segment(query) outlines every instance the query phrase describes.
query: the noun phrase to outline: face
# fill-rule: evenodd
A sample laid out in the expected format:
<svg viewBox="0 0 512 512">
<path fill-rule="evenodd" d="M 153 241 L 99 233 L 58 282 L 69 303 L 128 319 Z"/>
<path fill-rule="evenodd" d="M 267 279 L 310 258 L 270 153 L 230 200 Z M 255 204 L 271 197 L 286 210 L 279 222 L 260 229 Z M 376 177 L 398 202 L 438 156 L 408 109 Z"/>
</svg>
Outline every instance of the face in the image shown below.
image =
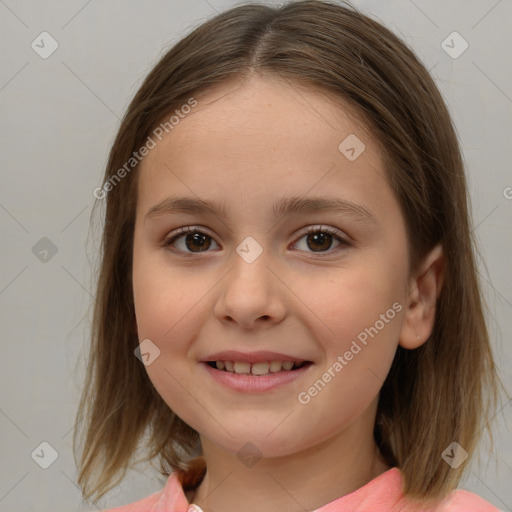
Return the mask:
<svg viewBox="0 0 512 512">
<path fill-rule="evenodd" d="M 198 98 L 198 105 L 145 156 L 140 168 L 133 257 L 133 288 L 139 341 L 150 340 L 151 363 L 145 367 L 152 382 L 169 407 L 191 427 L 223 449 L 236 452 L 249 441 L 265 456 L 290 455 L 339 435 L 358 418 L 374 421 L 365 412 L 375 407 L 380 389 L 394 357 L 402 324 L 408 284 L 406 226 L 397 201 L 387 181 L 377 144 L 348 117 L 349 110 L 318 93 L 268 79 L 252 79 L 247 83 L 226 85 Z M 237 376 L 207 366 L 215 352 L 237 350 L 240 358 L 262 351 L 277 352 L 283 356 L 261 356 L 268 361 L 286 359 L 308 362 L 302 369 L 261 376 Z M 225 213 L 170 208 L 170 200 L 179 198 L 224 204 Z M 271 388 L 237 389 L 243 379 L 264 379 Z M 339 201 L 335 209 L 315 209 L 313 199 Z M 311 206 L 303 209 L 283 208 L 290 204 Z M 227 376 L 236 384 L 228 385 L 221 379 Z M 246 372 L 248 363 L 235 366 Z M 181 228 L 191 228 L 191 233 L 179 233 Z M 264 363 L 256 368 L 269 372 Z"/>
</svg>

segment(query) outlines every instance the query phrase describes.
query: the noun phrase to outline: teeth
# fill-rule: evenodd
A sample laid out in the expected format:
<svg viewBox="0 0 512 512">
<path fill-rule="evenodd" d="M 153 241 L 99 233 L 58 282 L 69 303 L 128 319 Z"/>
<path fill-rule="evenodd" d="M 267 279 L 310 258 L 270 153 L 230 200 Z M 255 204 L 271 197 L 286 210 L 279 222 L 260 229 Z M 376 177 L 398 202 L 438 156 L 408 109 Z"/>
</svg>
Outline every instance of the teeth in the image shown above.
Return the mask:
<svg viewBox="0 0 512 512">
<path fill-rule="evenodd" d="M 283 370 L 288 371 L 292 370 L 295 363 L 292 361 L 275 361 L 255 363 L 231 361 L 216 361 L 215 364 L 217 369 L 239 374 L 266 375 L 270 373 L 276 373 Z"/>
<path fill-rule="evenodd" d="M 252 364 L 251 373 L 255 375 L 261 375 L 268 374 L 269 372 L 269 363 L 267 362 L 264 362 L 260 363 L 254 363 Z"/>
<path fill-rule="evenodd" d="M 270 364 L 270 371 L 275 373 L 281 370 L 282 365 L 280 361 L 271 361 Z"/>
<path fill-rule="evenodd" d="M 247 374 L 251 373 L 251 365 L 250 363 L 242 362 L 234 362 L 234 369 L 235 373 L 240 374 Z"/>
</svg>

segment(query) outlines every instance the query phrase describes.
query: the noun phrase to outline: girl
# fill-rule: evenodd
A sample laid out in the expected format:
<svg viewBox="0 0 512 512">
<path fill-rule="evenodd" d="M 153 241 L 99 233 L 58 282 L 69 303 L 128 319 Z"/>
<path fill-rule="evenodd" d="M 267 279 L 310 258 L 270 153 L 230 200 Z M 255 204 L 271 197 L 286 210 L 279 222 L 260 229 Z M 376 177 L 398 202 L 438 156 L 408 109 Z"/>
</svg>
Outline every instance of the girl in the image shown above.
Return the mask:
<svg viewBox="0 0 512 512">
<path fill-rule="evenodd" d="M 144 436 L 147 462 L 157 457 L 166 480 L 163 490 L 114 511 L 356 511 L 498 511 L 478 495 L 455 489 L 476 448 L 483 424 L 488 427 L 497 398 L 498 381 L 485 324 L 477 277 L 461 151 L 449 114 L 435 83 L 411 50 L 385 27 L 351 7 L 325 1 L 305 0 L 274 7 L 247 3 L 208 20 L 168 51 L 148 76 L 128 108 L 112 149 L 102 187 L 94 195 L 107 203 L 103 247 L 87 379 L 77 417 L 76 449 L 84 426 L 79 482 L 85 498 L 101 497 L 120 480 Z"/>
</svg>

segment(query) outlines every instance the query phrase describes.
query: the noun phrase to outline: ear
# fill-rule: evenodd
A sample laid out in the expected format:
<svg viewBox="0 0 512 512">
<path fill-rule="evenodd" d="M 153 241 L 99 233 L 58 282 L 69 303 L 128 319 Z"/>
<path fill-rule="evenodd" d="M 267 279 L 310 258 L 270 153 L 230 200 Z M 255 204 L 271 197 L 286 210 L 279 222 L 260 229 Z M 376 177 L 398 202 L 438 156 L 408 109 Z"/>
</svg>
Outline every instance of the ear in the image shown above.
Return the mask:
<svg viewBox="0 0 512 512">
<path fill-rule="evenodd" d="M 440 294 L 444 279 L 445 259 L 442 245 L 438 244 L 428 253 L 419 266 L 415 274 L 411 277 L 409 297 L 405 310 L 404 320 L 399 338 L 399 344 L 406 349 L 413 349 L 417 348 L 427 341 L 432 332 L 435 320 L 436 302 Z"/>
</svg>

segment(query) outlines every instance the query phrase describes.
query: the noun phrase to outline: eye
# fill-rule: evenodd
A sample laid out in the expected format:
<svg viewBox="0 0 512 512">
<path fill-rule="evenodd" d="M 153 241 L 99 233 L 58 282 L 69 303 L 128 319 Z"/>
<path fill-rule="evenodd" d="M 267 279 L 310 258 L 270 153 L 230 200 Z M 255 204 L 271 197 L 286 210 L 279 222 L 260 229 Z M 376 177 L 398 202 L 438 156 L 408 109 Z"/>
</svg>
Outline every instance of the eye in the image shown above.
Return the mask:
<svg viewBox="0 0 512 512">
<path fill-rule="evenodd" d="M 196 227 L 192 226 L 188 226 L 179 229 L 176 233 L 164 241 L 162 245 L 167 248 L 168 247 L 175 252 L 180 252 L 189 257 L 195 253 L 207 252 L 211 245 L 213 238 Z M 325 226 L 310 226 L 303 236 L 299 238 L 299 241 L 305 238 L 306 247 L 310 248 L 312 253 L 324 253 L 331 248 L 334 239 L 339 242 L 338 247 L 347 247 L 351 245 L 346 239 L 342 237 L 337 229 Z M 174 246 L 182 237 L 184 242 L 181 247 Z"/>
<path fill-rule="evenodd" d="M 172 247 L 176 241 L 181 238 L 184 238 L 185 244 L 185 249 L 181 248 L 178 248 L 177 252 L 183 252 L 186 256 L 190 256 L 192 253 L 199 252 L 206 252 L 200 249 L 205 247 L 207 250 L 210 246 L 213 238 L 199 230 L 199 229 L 193 226 L 187 226 L 178 230 L 176 234 L 164 241 L 164 247 Z M 187 253 L 187 248 L 192 252 Z M 171 250 L 175 250 L 173 246 Z M 198 252 L 194 249 L 199 249 Z"/>
<path fill-rule="evenodd" d="M 306 239 L 306 247 L 312 248 L 314 253 L 325 253 L 325 249 L 330 249 L 330 248 L 334 239 L 339 242 L 338 249 L 341 247 L 346 247 L 351 245 L 347 240 L 340 235 L 341 232 L 337 229 L 326 226 L 312 226 L 307 229 L 306 234 L 298 240 Z M 328 251 L 332 253 L 336 251 Z"/>
</svg>

